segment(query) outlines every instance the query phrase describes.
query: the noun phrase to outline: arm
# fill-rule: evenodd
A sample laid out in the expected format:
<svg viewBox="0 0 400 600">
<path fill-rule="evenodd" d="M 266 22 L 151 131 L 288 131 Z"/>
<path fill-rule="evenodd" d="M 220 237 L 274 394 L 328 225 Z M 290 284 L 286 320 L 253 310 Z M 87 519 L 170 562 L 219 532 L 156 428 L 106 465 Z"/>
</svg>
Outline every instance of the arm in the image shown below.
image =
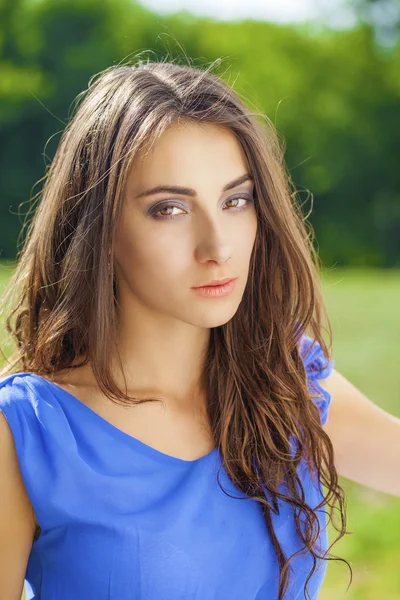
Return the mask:
<svg viewBox="0 0 400 600">
<path fill-rule="evenodd" d="M 2 412 L 0 410 L 0 465 L 1 481 L 0 504 L 0 597 L 9 600 L 21 600 L 27 563 L 32 544 L 35 527 L 34 513 L 23 483 L 12 433 Z"/>
<path fill-rule="evenodd" d="M 385 411 L 371 401 L 342 375 L 334 369 L 326 379 L 319 380 L 319 384 L 331 394 L 331 400 L 328 419 L 323 428 L 331 439 L 334 449 L 335 465 L 339 475 L 381 492 L 400 497 L 400 419 Z"/>
</svg>

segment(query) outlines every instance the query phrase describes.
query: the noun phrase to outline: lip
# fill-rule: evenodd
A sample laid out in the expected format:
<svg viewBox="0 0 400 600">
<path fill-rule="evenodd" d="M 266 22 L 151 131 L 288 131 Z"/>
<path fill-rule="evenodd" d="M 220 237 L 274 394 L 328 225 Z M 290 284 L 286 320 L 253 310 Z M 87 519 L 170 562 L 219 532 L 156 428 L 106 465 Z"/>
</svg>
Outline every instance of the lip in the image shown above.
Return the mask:
<svg viewBox="0 0 400 600">
<path fill-rule="evenodd" d="M 226 279 L 218 280 L 214 280 L 202 286 L 196 286 L 191 289 L 199 289 L 211 287 L 216 287 L 220 286 L 225 285 L 237 279 L 238 278 L 224 278 Z"/>
<path fill-rule="evenodd" d="M 219 298 L 227 296 L 231 294 L 235 288 L 238 277 L 237 279 L 232 279 L 221 285 L 202 286 L 196 288 L 192 288 L 195 293 L 200 296 L 211 299 Z"/>
</svg>

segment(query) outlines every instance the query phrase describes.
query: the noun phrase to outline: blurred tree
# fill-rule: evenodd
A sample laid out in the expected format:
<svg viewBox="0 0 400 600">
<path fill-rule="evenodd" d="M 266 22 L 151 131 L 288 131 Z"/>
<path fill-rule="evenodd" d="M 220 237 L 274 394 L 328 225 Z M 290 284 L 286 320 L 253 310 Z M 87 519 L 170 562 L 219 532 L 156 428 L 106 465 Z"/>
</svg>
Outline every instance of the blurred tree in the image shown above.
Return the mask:
<svg viewBox="0 0 400 600">
<path fill-rule="evenodd" d="M 380 45 L 386 47 L 392 47 L 396 45 L 399 40 L 400 30 L 400 0 L 347 0 L 347 3 L 355 13 L 359 21 L 369 24 L 374 30 Z"/>
<path fill-rule="evenodd" d="M 298 201 L 305 202 L 304 210 L 306 214 L 313 208 L 309 218 L 315 229 L 322 260 L 329 264 L 352 265 L 400 266 L 400 171 L 397 167 L 400 153 L 400 42 L 388 52 L 379 48 L 372 25 L 364 20 L 351 31 L 334 31 L 309 25 L 285 26 L 248 20 L 221 23 L 208 18 L 200 19 L 184 11 L 163 18 L 130 0 L 7 0 L 0 0 L 0 175 L 3 183 L 0 199 L 0 256 L 15 257 L 17 237 L 31 197 L 40 190 L 42 179 L 55 151 L 61 133 L 71 116 L 71 104 L 78 93 L 87 88 L 90 77 L 111 65 L 120 63 L 144 50 L 155 58 L 188 54 L 194 64 L 202 65 L 223 56 L 220 74 L 258 110 L 265 112 L 276 126 L 286 149 L 286 159 L 290 175 L 299 190 Z M 178 51 L 164 47 L 169 39 L 178 40 Z M 160 51 L 156 46 L 160 41 L 164 46 Z"/>
</svg>

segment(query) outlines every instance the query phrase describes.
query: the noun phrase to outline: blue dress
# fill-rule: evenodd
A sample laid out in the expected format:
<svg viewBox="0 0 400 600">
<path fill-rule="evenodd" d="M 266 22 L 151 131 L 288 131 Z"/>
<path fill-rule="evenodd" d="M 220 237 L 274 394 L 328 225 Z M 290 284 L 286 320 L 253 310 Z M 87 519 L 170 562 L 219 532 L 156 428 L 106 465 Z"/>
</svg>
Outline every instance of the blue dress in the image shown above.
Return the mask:
<svg viewBox="0 0 400 600">
<path fill-rule="evenodd" d="M 248 498 L 233 485 L 222 467 L 219 477 L 224 493 L 215 478 L 221 458 L 217 449 L 196 460 L 183 460 L 161 452 L 117 428 L 60 386 L 32 373 L 23 372 L 8 375 L 0 379 L 0 406 L 12 431 L 23 479 L 42 532 L 33 543 L 29 557 L 25 579 L 32 598 L 43 600 L 277 600 L 279 567 L 259 503 Z M 317 378 L 327 377 L 334 367 L 333 360 L 323 369 L 325 358 L 319 345 L 316 341 L 305 363 L 310 389 L 319 390 L 318 404 L 322 425 L 326 422 L 331 395 L 318 384 Z M 291 505 L 278 501 L 280 515 L 271 513 L 275 530 L 286 557 L 304 547 L 296 533 Z M 313 563 L 311 554 L 300 554 L 292 560 L 291 584 L 284 600 L 304 600 L 304 585 Z M 313 509 L 322 500 L 322 487 L 311 480 L 306 469 L 302 469 L 306 501 Z M 316 599 L 326 571 L 327 562 L 320 560 L 308 586 L 311 599 Z M 321 527 L 319 542 L 325 551 L 328 544 L 325 507 L 316 511 Z M 312 340 L 302 336 L 302 357 Z"/>
</svg>

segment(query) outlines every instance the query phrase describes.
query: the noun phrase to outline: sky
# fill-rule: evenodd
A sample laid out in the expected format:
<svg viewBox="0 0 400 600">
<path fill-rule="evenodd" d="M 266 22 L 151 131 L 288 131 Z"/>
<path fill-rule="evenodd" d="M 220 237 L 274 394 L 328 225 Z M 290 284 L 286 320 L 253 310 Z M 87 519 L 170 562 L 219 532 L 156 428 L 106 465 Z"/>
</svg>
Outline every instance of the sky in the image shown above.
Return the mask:
<svg viewBox="0 0 400 600">
<path fill-rule="evenodd" d="M 208 16 L 220 20 L 233 20 L 247 18 L 284 23 L 298 23 L 310 21 L 336 28 L 347 28 L 352 26 L 355 20 L 345 0 L 139 0 L 140 4 L 161 14 L 173 13 L 185 9 L 198 16 Z"/>
</svg>

